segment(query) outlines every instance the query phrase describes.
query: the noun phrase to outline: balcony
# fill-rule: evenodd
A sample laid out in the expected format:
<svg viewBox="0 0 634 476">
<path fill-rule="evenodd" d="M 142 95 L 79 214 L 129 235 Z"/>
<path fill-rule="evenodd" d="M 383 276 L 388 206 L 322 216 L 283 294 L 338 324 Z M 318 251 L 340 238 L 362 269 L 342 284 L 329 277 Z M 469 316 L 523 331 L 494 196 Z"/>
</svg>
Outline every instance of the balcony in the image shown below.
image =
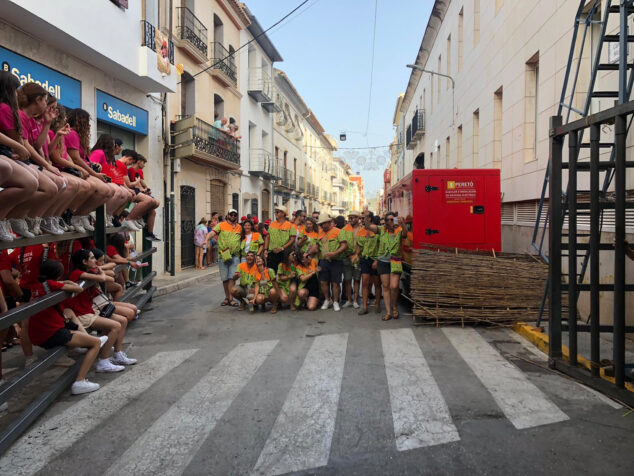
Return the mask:
<svg viewBox="0 0 634 476">
<path fill-rule="evenodd" d="M 269 180 L 277 179 L 277 174 L 275 160 L 271 152 L 264 149 L 250 149 L 249 173 L 256 176 Z"/>
<path fill-rule="evenodd" d="M 331 163 L 331 165 L 327 167 L 328 171 L 330 176 L 334 178 L 337 177 L 337 168 L 333 165 Z"/>
<path fill-rule="evenodd" d="M 195 162 L 205 165 L 212 165 L 227 170 L 240 170 L 240 141 L 229 134 L 194 116 L 186 116 L 176 121 L 173 126 L 176 147 L 175 152 L 175 158 L 187 158 Z"/>
<path fill-rule="evenodd" d="M 306 192 L 305 179 L 303 176 L 298 176 L 298 190 L 300 193 L 304 193 Z"/>
<path fill-rule="evenodd" d="M 267 101 L 267 99 L 261 103 L 262 108 L 264 109 L 269 113 L 278 113 L 282 110 L 281 105 L 276 103 L 273 99 L 276 95 L 276 89 L 273 85 L 270 95 L 271 99 Z"/>
<path fill-rule="evenodd" d="M 280 190 L 287 191 L 291 190 L 295 190 L 296 186 L 295 181 L 295 175 L 293 171 L 283 166 L 279 166 L 277 175 L 279 179 L 277 184 L 275 185 L 275 189 L 279 191 Z"/>
<path fill-rule="evenodd" d="M 332 184 L 333 187 L 343 189 L 341 190 L 345 189 L 345 185 L 343 180 L 334 180 Z"/>
<path fill-rule="evenodd" d="M 207 30 L 199 19 L 195 16 L 191 10 L 186 7 L 177 7 L 178 17 L 178 22 L 176 32 L 178 39 L 183 40 L 182 46 L 192 57 L 200 63 L 206 62 L 208 50 L 207 41 Z"/>
<path fill-rule="evenodd" d="M 414 112 L 411 124 L 411 132 L 413 140 L 418 140 L 425 134 L 424 114 L 424 109 L 419 109 Z"/>
<path fill-rule="evenodd" d="M 343 209 L 348 209 L 349 207 L 349 202 L 347 201 L 342 201 L 342 203 L 341 204 Z"/>
<path fill-rule="evenodd" d="M 150 23 L 145 20 L 141 20 L 142 28 L 142 45 L 140 46 L 145 46 L 157 53 L 162 53 L 162 45 L 157 45 L 156 43 L 157 37 L 156 32 L 156 28 Z M 174 43 L 170 40 L 168 40 L 167 51 L 168 58 L 171 65 L 174 65 L 175 58 L 174 47 Z"/>
<path fill-rule="evenodd" d="M 250 68 L 249 75 L 248 93 L 255 101 L 262 103 L 268 103 L 272 101 L 271 84 L 271 79 L 267 70 L 263 68 Z"/>
<path fill-rule="evenodd" d="M 413 150 L 415 147 L 416 143 L 417 142 L 412 140 L 411 125 L 408 125 L 406 132 L 406 148 L 409 150 Z"/>
<path fill-rule="evenodd" d="M 213 67 L 208 71 L 222 84 L 227 87 L 237 87 L 237 69 L 235 55 L 230 56 L 230 52 L 220 43 L 216 42 L 211 42 L 210 46 L 212 54 L 212 59 L 211 59 Z"/>
</svg>

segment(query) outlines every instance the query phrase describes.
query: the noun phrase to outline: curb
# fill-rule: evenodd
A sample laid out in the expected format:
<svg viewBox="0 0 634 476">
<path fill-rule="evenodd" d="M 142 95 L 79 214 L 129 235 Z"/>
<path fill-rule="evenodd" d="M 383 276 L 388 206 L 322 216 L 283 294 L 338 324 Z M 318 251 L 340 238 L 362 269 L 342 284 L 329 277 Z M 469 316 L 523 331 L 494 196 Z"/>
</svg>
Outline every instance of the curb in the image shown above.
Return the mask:
<svg viewBox="0 0 634 476">
<path fill-rule="evenodd" d="M 513 326 L 513 330 L 519 334 L 537 347 L 548 356 L 549 350 L 549 337 L 539 328 L 535 327 L 523 322 L 516 322 Z M 586 358 L 579 355 L 577 358 L 579 367 L 584 368 L 589 371 L 591 370 L 591 362 Z M 605 380 L 613 384 L 615 383 L 615 379 L 605 374 L 605 369 L 600 367 L 600 377 Z M 569 362 L 570 351 L 568 347 L 562 344 L 562 351 L 563 359 Z M 634 392 L 634 384 L 625 381 L 625 389 L 631 392 Z"/>
<path fill-rule="evenodd" d="M 201 282 L 216 277 L 219 273 L 218 267 L 215 267 L 207 273 L 199 276 L 192 276 L 173 283 L 166 284 L 157 288 L 157 290 L 154 294 L 155 298 L 156 297 L 167 295 Z"/>
</svg>

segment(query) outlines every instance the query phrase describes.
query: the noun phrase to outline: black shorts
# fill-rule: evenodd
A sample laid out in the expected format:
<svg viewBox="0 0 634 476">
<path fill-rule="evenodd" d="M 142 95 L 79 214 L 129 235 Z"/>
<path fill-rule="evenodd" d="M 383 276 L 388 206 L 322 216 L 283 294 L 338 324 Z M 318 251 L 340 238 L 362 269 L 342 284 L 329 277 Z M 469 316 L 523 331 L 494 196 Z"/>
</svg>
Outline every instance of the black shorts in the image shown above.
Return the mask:
<svg viewBox="0 0 634 476">
<path fill-rule="evenodd" d="M 370 258 L 361 258 L 360 261 L 361 274 L 368 274 L 372 276 L 376 276 L 378 274 L 376 269 L 373 269 L 372 267 L 374 260 Z"/>
<path fill-rule="evenodd" d="M 391 263 L 389 262 L 383 262 L 379 260 L 378 263 L 377 270 L 379 275 L 391 274 Z"/>
<path fill-rule="evenodd" d="M 269 250 L 268 255 L 268 256 L 266 260 L 266 266 L 271 269 L 273 269 L 276 274 L 279 266 L 279 265 L 282 261 L 284 253 L 283 252 L 279 253 L 275 253 Z"/>
<path fill-rule="evenodd" d="M 72 335 L 71 330 L 78 330 L 78 326 L 74 323 L 69 321 L 66 324 L 65 328 L 60 329 L 41 346 L 44 348 L 49 349 L 65 345 L 72 339 Z"/>
<path fill-rule="evenodd" d="M 320 288 L 319 281 L 317 277 L 318 276 L 313 276 L 306 282 L 305 286 L 308 291 L 308 297 L 313 297 L 318 299 L 320 294 Z"/>
<path fill-rule="evenodd" d="M 319 273 L 319 281 L 323 282 L 340 283 L 343 277 L 343 261 L 339 260 L 334 260 L 330 261 L 323 259 L 319 260 L 319 265 L 321 269 Z"/>
</svg>

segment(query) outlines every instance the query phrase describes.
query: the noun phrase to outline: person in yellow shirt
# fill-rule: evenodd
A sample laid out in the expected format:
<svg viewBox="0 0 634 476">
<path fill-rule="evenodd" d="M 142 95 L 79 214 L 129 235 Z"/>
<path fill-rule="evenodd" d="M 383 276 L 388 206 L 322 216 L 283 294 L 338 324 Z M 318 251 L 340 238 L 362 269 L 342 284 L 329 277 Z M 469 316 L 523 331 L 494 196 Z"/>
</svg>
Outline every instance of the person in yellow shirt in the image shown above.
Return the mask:
<svg viewBox="0 0 634 476">
<path fill-rule="evenodd" d="M 238 215 L 236 209 L 231 209 L 227 216 L 227 220 L 216 225 L 206 238 L 207 242 L 217 237 L 217 244 L 219 256 L 219 266 L 220 276 L 225 293 L 225 299 L 221 305 L 224 306 L 238 306 L 233 300 L 232 291 L 232 279 L 240 261 L 241 239 L 242 228 L 237 222 Z"/>
<path fill-rule="evenodd" d="M 267 261 L 267 266 L 276 271 L 281 262 L 285 251 L 294 246 L 297 232 L 295 225 L 287 219 L 287 208 L 283 206 L 279 205 L 275 207 L 275 220 L 270 223 L 268 233 L 265 238 L 264 245 L 264 254 Z"/>
<path fill-rule="evenodd" d="M 232 292 L 233 297 L 237 299 L 240 303 L 239 310 L 243 310 L 247 304 L 250 304 L 250 311 L 253 312 L 254 296 L 254 289 L 257 278 L 257 267 L 255 263 L 255 258 L 256 254 L 252 251 L 247 251 L 245 262 L 239 264 L 233 278 L 234 284 L 239 278 L 239 284 L 233 287 Z"/>
</svg>

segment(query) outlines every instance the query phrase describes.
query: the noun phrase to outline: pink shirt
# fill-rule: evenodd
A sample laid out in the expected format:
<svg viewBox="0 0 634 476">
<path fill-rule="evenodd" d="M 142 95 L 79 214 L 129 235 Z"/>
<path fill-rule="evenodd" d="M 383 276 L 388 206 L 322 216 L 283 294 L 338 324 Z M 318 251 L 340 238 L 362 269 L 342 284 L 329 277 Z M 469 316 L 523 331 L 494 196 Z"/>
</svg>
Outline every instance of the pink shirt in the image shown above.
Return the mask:
<svg viewBox="0 0 634 476">
<path fill-rule="evenodd" d="M 4 103 L 0 103 L 0 133 L 7 135 L 8 132 L 17 130 L 12 110 L 8 104 Z M 22 130 L 23 138 L 30 141 L 29 134 L 31 131 L 31 125 L 28 117 L 21 111 L 19 111 L 19 115 L 23 131 Z"/>
<path fill-rule="evenodd" d="M 53 131 L 49 130 L 48 132 L 48 136 L 43 145 L 43 149 L 46 157 L 50 158 L 49 147 L 50 143 L 54 140 L 55 134 Z M 71 161 L 68 156 L 67 151 L 64 140 L 60 141 L 61 146 L 60 157 L 63 159 Z M 58 168 L 61 166 L 54 165 Z"/>
<path fill-rule="evenodd" d="M 79 135 L 75 130 L 71 129 L 70 133 L 64 137 L 64 145 L 67 150 L 77 150 L 81 158 L 86 162 L 88 162 L 85 152 L 81 145 Z"/>
<path fill-rule="evenodd" d="M 91 162 L 97 163 L 101 165 L 103 170 L 104 167 L 109 165 L 107 161 L 107 159 L 103 150 L 99 149 L 93 151 L 90 155 L 89 160 Z"/>
<path fill-rule="evenodd" d="M 34 118 L 30 118 L 20 109 L 19 115 L 22 126 L 23 133 L 23 137 L 33 146 L 34 146 L 41 131 L 42 131 L 42 127 L 40 123 Z"/>
</svg>

